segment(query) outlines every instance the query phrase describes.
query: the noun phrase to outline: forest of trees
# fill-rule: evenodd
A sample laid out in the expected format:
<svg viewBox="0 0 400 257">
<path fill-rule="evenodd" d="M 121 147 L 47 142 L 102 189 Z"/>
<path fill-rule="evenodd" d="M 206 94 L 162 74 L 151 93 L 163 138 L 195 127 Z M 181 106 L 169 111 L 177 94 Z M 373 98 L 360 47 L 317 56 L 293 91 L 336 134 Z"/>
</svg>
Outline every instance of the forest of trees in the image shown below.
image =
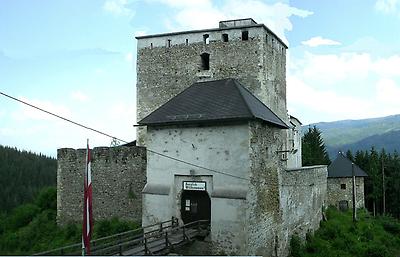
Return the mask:
<svg viewBox="0 0 400 257">
<path fill-rule="evenodd" d="M 389 214 L 394 217 L 400 218 L 400 157 L 397 151 L 388 154 L 384 149 L 377 151 L 374 147 L 367 151 L 357 151 L 354 153 L 348 150 L 346 156 L 366 172 L 368 176 L 365 180 L 365 191 L 366 207 L 372 214 Z M 321 132 L 317 127 L 309 128 L 302 138 L 302 158 L 304 166 L 324 164 L 331 164 L 327 153 L 325 145 L 322 138 Z"/>
<path fill-rule="evenodd" d="M 386 153 L 384 149 L 380 150 L 379 153 L 376 149 L 372 148 L 368 151 L 358 151 L 354 154 L 347 150 L 346 156 L 350 159 L 366 172 L 368 176 L 365 180 L 365 190 L 366 208 L 374 214 L 389 214 L 396 218 L 400 218 L 400 156 L 395 150 L 394 153 Z M 385 197 L 385 205 L 383 200 Z"/>
<path fill-rule="evenodd" d="M 41 188 L 48 186 L 56 186 L 56 181 L 57 163 L 56 159 L 48 157 L 43 155 L 25 151 L 21 151 L 14 148 L 2 146 L 0 145 L 0 208 L 0 212 L 7 212 L 18 205 L 32 201 L 34 195 L 36 195 Z"/>
</svg>

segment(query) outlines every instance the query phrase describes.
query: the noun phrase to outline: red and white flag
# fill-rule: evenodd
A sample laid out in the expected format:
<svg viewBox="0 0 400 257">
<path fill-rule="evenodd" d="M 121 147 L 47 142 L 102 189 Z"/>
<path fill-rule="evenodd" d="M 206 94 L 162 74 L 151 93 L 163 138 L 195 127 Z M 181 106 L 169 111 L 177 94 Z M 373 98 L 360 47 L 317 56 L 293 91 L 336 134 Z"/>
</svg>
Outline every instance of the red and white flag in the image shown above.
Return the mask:
<svg viewBox="0 0 400 257">
<path fill-rule="evenodd" d="M 87 142 L 86 162 L 86 166 L 84 180 L 84 205 L 83 218 L 82 241 L 82 247 L 84 251 L 88 255 L 90 255 L 90 241 L 92 233 L 93 224 L 92 213 L 92 188 L 91 181 L 92 183 L 91 176 L 91 151 L 89 147 L 89 139 Z"/>
</svg>

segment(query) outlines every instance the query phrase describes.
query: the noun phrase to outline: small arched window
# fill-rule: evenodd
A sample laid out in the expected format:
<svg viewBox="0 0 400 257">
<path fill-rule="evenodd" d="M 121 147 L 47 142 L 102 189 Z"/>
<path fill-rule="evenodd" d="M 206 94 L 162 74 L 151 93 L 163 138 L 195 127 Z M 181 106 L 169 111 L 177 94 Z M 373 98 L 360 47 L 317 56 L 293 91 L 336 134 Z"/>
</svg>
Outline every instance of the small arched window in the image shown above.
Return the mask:
<svg viewBox="0 0 400 257">
<path fill-rule="evenodd" d="M 210 54 L 206 53 L 204 53 L 200 55 L 201 57 L 201 66 L 202 70 L 209 70 L 210 68 L 210 62 L 209 64 L 210 58 Z"/>
</svg>

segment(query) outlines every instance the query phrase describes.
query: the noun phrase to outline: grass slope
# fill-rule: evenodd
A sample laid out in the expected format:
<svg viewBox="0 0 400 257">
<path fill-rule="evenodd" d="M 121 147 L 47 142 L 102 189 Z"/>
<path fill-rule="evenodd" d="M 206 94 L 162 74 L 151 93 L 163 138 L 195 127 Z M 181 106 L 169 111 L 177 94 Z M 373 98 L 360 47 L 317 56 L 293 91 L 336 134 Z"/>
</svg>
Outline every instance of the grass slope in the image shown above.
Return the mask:
<svg viewBox="0 0 400 257">
<path fill-rule="evenodd" d="M 374 218 L 365 211 L 360 211 L 358 216 L 359 220 L 355 223 L 352 222 L 352 215 L 351 211 L 343 213 L 336 210 L 330 207 L 327 212 L 328 220 L 321 223 L 321 227 L 317 230 L 313 236 L 307 236 L 306 244 L 302 244 L 300 238 L 293 237 L 291 241 L 291 256 L 296 257 L 334 257 L 338 256 L 347 257 L 385 257 L 400 256 L 400 223 L 392 218 L 388 217 L 380 217 Z"/>
</svg>

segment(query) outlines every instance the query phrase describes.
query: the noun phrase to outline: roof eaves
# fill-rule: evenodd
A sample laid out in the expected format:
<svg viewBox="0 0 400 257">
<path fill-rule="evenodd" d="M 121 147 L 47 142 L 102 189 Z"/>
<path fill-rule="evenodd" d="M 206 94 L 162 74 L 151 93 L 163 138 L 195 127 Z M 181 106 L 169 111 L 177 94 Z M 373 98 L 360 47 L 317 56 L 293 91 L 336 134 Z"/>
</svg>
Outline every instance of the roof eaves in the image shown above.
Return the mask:
<svg viewBox="0 0 400 257">
<path fill-rule="evenodd" d="M 178 120 L 167 122 L 156 122 L 142 123 L 135 126 L 163 126 L 178 125 L 199 124 L 206 124 L 219 122 L 223 123 L 228 122 L 242 122 L 254 119 L 255 118 L 249 117 L 237 117 L 233 118 L 218 118 L 214 119 L 198 120 Z"/>
</svg>

